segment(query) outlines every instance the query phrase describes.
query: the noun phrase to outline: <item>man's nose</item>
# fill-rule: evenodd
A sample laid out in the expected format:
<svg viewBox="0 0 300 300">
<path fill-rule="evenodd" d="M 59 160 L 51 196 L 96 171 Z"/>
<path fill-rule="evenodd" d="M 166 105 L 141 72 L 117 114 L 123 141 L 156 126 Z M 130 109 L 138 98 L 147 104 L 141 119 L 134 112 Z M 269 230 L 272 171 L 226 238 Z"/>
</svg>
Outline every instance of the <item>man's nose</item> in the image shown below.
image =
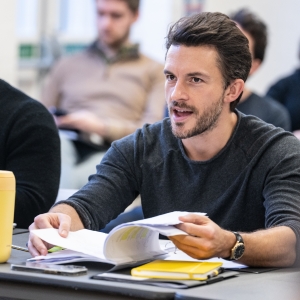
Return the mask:
<svg viewBox="0 0 300 300">
<path fill-rule="evenodd" d="M 178 80 L 173 88 L 171 95 L 171 100 L 174 101 L 182 100 L 186 100 L 188 99 L 188 95 L 183 83 L 182 83 L 179 81 Z"/>
<path fill-rule="evenodd" d="M 103 29 L 109 29 L 111 26 L 112 20 L 110 16 L 102 16 L 100 20 L 100 27 Z"/>
</svg>

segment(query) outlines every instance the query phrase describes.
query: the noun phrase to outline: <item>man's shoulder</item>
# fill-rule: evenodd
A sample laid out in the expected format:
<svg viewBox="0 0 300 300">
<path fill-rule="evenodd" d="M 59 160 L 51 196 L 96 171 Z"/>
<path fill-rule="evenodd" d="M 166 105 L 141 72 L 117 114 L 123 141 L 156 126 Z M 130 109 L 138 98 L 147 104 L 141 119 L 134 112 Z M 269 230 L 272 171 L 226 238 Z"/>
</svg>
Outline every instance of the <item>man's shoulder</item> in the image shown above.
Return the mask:
<svg viewBox="0 0 300 300">
<path fill-rule="evenodd" d="M 88 51 L 87 50 L 83 50 L 85 51 L 82 51 L 75 53 L 61 56 L 56 62 L 55 65 L 58 66 L 62 66 L 66 67 L 74 65 L 76 63 L 83 61 L 83 62 L 87 60 L 89 57 L 90 56 Z"/>
<path fill-rule="evenodd" d="M 276 127 L 263 121 L 257 117 L 244 115 L 241 117 L 239 129 L 234 140 L 234 151 L 237 153 L 242 153 L 242 156 L 248 164 L 257 164 L 258 167 L 263 166 L 263 170 L 272 168 L 280 162 L 286 160 L 295 160 L 296 163 L 300 162 L 300 141 L 291 133 L 279 127 Z"/>
<path fill-rule="evenodd" d="M 269 113 L 271 109 L 271 111 L 275 111 L 280 114 L 288 114 L 288 113 L 284 105 L 275 100 L 271 97 L 267 95 L 263 96 L 260 96 L 254 93 L 253 93 L 258 101 L 261 101 L 257 104 L 261 104 L 259 105 L 264 107 L 262 108 L 269 110 Z"/>
<path fill-rule="evenodd" d="M 147 66 L 150 70 L 159 69 L 159 70 L 163 70 L 164 65 L 160 62 L 157 60 L 150 57 L 143 53 L 139 52 L 138 61 L 143 64 Z"/>
<path fill-rule="evenodd" d="M 297 139 L 289 132 L 279 127 L 275 127 L 274 125 L 267 123 L 259 118 L 255 116 L 249 115 L 245 115 L 240 113 L 239 127 L 237 131 L 235 142 L 245 149 L 246 152 L 251 149 L 255 152 L 259 148 L 263 148 L 275 144 L 279 145 L 284 140 L 291 140 L 294 142 L 298 143 Z"/>
<path fill-rule="evenodd" d="M 290 130 L 290 117 L 287 109 L 280 103 L 269 96 L 260 96 L 253 92 L 245 101 L 238 105 L 238 109 L 244 113 L 244 114 L 256 116 L 260 118 L 264 121 L 272 124 L 279 127 L 282 127 L 287 130 Z"/>
<path fill-rule="evenodd" d="M 290 85 L 294 86 L 295 82 L 298 86 L 299 85 L 300 77 L 300 69 L 298 69 L 293 72 L 293 73 L 287 75 L 280 78 L 272 85 L 270 89 L 276 87 L 285 87 Z"/>
</svg>

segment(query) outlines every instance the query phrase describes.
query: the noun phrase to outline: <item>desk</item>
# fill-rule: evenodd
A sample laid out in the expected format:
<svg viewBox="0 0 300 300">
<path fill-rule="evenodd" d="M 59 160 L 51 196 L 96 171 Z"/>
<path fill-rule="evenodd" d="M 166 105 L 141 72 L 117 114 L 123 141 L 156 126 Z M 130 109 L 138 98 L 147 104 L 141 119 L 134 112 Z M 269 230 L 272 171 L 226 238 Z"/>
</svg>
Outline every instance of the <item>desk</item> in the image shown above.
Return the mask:
<svg viewBox="0 0 300 300">
<path fill-rule="evenodd" d="M 50 300 L 57 299 L 61 300 L 70 299 L 74 300 L 91 299 L 140 299 L 144 298 L 149 299 L 174 299 L 175 295 L 175 290 L 171 289 L 121 283 L 108 282 L 90 279 L 91 276 L 107 270 L 111 267 L 111 265 L 96 263 L 89 264 L 86 262 L 83 263 L 89 268 L 88 274 L 76 277 L 61 276 L 55 275 L 34 273 L 10 270 L 10 263 L 18 264 L 25 261 L 27 258 L 31 257 L 29 253 L 12 249 L 11 257 L 8 262 L 4 264 L 0 264 L 0 298 L 5 297 L 8 299 L 37 299 Z M 24 247 L 28 239 L 28 233 L 19 234 L 13 235 L 13 244 Z"/>
<path fill-rule="evenodd" d="M 192 289 L 178 291 L 176 294 L 176 299 L 192 300 L 196 299 L 233 300 L 231 299 L 252 300 L 295 300 L 300 300 L 300 269 L 280 269 L 269 272 L 257 274 L 243 273 L 237 278 L 219 282 L 215 284 L 207 285 Z"/>
<path fill-rule="evenodd" d="M 47 300 L 60 299 L 64 300 L 69 299 L 75 300 L 80 299 L 183 299 L 191 300 L 198 299 L 250 299 L 295 300 L 300 299 L 300 269 L 281 269 L 269 272 L 258 274 L 241 273 L 239 277 L 233 278 L 209 285 L 201 286 L 184 290 L 163 288 L 122 283 L 108 282 L 88 279 L 93 275 L 99 273 L 108 269 L 106 264 L 101 264 L 97 263 L 89 265 L 85 262 L 89 269 L 88 274 L 77 277 L 71 277 L 52 275 L 30 273 L 10 270 L 10 263 L 20 263 L 30 257 L 29 253 L 16 250 L 12 250 L 12 254 L 7 264 L 0 264 L 0 300 L 3 296 L 7 299 L 43 299 Z M 21 233 L 13 236 L 13 244 L 23 246 L 27 243 L 28 233 Z"/>
</svg>

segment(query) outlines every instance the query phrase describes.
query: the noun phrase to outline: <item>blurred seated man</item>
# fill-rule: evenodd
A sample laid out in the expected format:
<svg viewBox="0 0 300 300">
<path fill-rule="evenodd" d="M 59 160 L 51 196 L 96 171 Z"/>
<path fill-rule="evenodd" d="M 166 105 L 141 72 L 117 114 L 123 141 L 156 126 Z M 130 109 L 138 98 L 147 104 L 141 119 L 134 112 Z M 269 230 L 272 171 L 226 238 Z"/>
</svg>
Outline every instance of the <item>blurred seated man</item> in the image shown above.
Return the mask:
<svg viewBox="0 0 300 300">
<path fill-rule="evenodd" d="M 0 79 L 0 124 L 1 128 L 0 137 L 0 169 L 14 172 L 16 180 L 16 193 L 14 221 L 19 228 L 27 228 L 33 221 L 36 214 L 47 212 L 54 203 L 58 192 L 60 172 L 60 142 L 57 129 L 52 116 L 43 105 L 27 96 L 4 81 Z"/>
<path fill-rule="evenodd" d="M 247 39 L 233 21 L 223 14 L 206 12 L 181 19 L 170 28 L 166 41 L 165 82 L 165 91 L 170 117 L 154 124 L 146 124 L 134 133 L 113 143 L 87 184 L 68 199 L 58 203 L 47 213 L 36 217 L 29 229 L 48 228 L 57 228 L 60 235 L 65 238 L 70 230 L 74 231 L 82 229 L 99 230 L 120 213 L 140 194 L 143 212 L 147 218 L 174 211 L 203 212 L 208 216 L 189 214 L 179 219 L 183 222 L 177 226 L 186 233 L 169 237 L 177 247 L 193 258 L 202 259 L 217 257 L 238 261 L 249 266 L 269 267 L 290 266 L 300 261 L 300 141 L 291 133 L 267 123 L 256 117 L 243 114 L 236 109 L 251 67 L 251 56 Z M 32 255 L 46 255 L 48 245 L 30 232 L 28 247 Z"/>
<path fill-rule="evenodd" d="M 292 130 L 299 139 L 300 137 L 300 65 L 294 72 L 294 73 L 286 77 L 282 78 L 271 86 L 267 92 L 267 95 L 273 98 L 278 101 L 286 107 L 290 114 L 291 118 L 291 124 Z M 300 46 L 298 56 L 300 61 Z"/>
<path fill-rule="evenodd" d="M 85 52 L 61 59 L 53 69 L 43 92 L 42 101 L 48 108 L 55 107 L 56 123 L 59 128 L 70 129 L 74 130 L 71 140 L 61 135 L 62 151 L 62 163 L 61 188 L 78 189 L 86 183 L 89 175 L 95 172 L 95 167 L 101 160 L 104 153 L 109 147 L 111 142 L 121 138 L 133 132 L 145 123 L 153 123 L 163 118 L 164 98 L 164 87 L 163 66 L 140 53 L 137 45 L 130 43 L 129 36 L 131 25 L 138 19 L 138 12 L 139 0 L 96 0 L 98 38 Z"/>
<path fill-rule="evenodd" d="M 286 108 L 268 96 L 260 96 L 249 89 L 246 86 L 237 109 L 246 114 L 257 116 L 266 122 L 289 131 L 291 129 L 290 118 L 289 114 Z M 230 17 L 238 24 L 238 25 L 249 41 L 249 46 L 252 57 L 252 64 L 249 76 L 253 74 L 258 70 L 262 63 L 265 55 L 265 51 L 267 43 L 267 29 L 265 24 L 255 15 L 246 9 L 242 9 Z"/>
</svg>

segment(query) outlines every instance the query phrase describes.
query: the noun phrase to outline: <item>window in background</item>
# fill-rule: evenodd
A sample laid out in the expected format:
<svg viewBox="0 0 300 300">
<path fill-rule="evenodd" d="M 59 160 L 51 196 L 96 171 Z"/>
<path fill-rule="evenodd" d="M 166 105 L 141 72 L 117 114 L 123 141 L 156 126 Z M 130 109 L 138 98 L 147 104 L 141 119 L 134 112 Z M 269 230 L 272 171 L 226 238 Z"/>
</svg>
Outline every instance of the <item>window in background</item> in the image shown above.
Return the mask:
<svg viewBox="0 0 300 300">
<path fill-rule="evenodd" d="M 60 12 L 58 34 L 58 38 L 62 46 L 62 54 L 70 54 L 81 50 L 87 46 L 96 36 L 96 23 L 95 4 L 95 0 L 60 0 Z"/>
</svg>

